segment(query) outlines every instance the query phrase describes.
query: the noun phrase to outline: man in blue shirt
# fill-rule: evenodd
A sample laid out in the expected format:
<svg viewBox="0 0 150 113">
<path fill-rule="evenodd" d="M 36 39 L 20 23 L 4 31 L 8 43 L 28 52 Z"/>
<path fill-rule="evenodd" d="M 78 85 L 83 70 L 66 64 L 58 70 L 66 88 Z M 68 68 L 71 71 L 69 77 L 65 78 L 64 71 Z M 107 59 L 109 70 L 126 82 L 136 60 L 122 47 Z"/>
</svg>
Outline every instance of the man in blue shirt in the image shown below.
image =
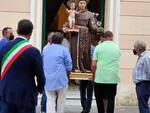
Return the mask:
<svg viewBox="0 0 150 113">
<path fill-rule="evenodd" d="M 5 27 L 2 31 L 2 36 L 3 36 L 0 42 L 0 50 L 6 45 L 9 40 L 13 40 L 14 36 L 12 30 L 13 29 L 9 27 Z"/>
<path fill-rule="evenodd" d="M 63 35 L 61 33 L 57 32 L 53 35 L 52 40 L 52 44 L 48 44 L 44 47 L 43 51 L 43 55 L 44 71 L 46 79 L 45 90 L 47 98 L 47 110 L 46 108 L 47 113 L 56 113 L 57 110 L 57 113 L 64 113 L 64 101 L 67 89 L 68 83 L 68 71 L 69 73 L 72 69 L 72 62 L 70 54 L 68 49 L 62 46 L 61 44 L 63 39 Z"/>
</svg>

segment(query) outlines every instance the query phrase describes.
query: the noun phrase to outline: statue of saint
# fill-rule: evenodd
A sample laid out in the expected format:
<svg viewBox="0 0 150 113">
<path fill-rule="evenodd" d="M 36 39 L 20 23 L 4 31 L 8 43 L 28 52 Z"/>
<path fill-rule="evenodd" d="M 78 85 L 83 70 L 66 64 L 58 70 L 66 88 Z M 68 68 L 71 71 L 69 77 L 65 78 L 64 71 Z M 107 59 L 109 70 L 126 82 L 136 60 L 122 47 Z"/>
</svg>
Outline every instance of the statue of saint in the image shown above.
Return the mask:
<svg viewBox="0 0 150 113">
<path fill-rule="evenodd" d="M 77 6 L 76 11 L 80 13 L 75 14 L 75 25 L 74 29 L 70 29 L 69 26 L 69 22 L 67 21 L 63 27 L 63 31 L 69 34 L 70 33 L 71 33 L 70 38 L 70 49 L 73 62 L 73 71 L 88 72 L 92 71 L 91 70 L 91 40 L 95 33 L 96 34 L 98 31 L 97 20 L 95 16 L 94 16 L 92 12 L 88 11 L 87 8 L 88 0 L 78 0 L 78 2 Z"/>
</svg>

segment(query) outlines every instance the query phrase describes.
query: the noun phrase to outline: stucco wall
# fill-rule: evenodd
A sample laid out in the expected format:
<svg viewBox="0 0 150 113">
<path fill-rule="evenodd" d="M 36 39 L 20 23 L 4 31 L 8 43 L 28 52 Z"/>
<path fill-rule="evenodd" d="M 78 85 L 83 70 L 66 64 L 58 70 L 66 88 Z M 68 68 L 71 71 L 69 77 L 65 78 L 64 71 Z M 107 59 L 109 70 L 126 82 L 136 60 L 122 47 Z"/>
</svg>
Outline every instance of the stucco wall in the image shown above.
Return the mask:
<svg viewBox="0 0 150 113">
<path fill-rule="evenodd" d="M 17 25 L 17 24 L 20 19 L 27 18 L 29 19 L 30 17 L 30 0 L 0 0 L 0 33 L 2 29 L 7 26 L 12 27 L 14 31 L 16 31 Z M 0 35 L 1 37 L 1 32 Z"/>
<path fill-rule="evenodd" d="M 132 51 L 134 42 L 137 40 L 142 40 L 146 42 L 148 46 L 149 49 L 150 47 L 150 31 L 149 33 L 150 27 L 150 12 L 149 8 L 150 4 L 150 0 L 121 0 L 120 7 L 120 35 L 119 40 L 121 51 L 122 56 L 121 54 L 120 72 L 121 82 L 119 85 L 118 90 L 118 94 L 117 101 L 118 99 L 117 104 L 122 105 L 133 105 L 137 104 L 137 101 L 135 91 L 135 86 L 132 82 L 132 70 L 136 62 L 137 58 L 137 57 L 133 55 Z"/>
</svg>

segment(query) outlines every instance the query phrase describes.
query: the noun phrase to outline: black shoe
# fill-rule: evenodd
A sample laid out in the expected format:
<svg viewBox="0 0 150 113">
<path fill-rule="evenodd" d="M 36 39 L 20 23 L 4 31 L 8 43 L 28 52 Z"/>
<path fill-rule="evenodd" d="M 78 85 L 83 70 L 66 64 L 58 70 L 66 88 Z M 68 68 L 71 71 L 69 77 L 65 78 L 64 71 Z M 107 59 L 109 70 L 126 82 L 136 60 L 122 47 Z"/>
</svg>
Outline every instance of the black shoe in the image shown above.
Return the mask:
<svg viewBox="0 0 150 113">
<path fill-rule="evenodd" d="M 83 111 L 80 113 L 88 113 L 90 112 Z"/>
</svg>

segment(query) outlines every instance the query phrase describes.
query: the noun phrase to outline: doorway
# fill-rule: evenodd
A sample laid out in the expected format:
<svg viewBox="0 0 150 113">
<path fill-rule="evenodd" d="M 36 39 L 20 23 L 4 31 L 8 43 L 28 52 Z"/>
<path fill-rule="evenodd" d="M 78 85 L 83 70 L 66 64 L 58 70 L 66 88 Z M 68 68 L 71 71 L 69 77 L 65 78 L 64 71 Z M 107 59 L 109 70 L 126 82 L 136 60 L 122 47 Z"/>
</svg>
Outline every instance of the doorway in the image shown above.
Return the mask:
<svg viewBox="0 0 150 113">
<path fill-rule="evenodd" d="M 47 36 L 48 32 L 53 31 L 60 31 L 62 28 L 62 26 L 65 22 L 68 16 L 66 12 L 66 5 L 68 0 L 43 0 L 43 17 L 42 34 L 42 48 L 45 44 L 47 39 Z M 87 7 L 88 7 L 88 10 L 92 12 L 99 13 L 98 20 L 101 21 L 103 27 L 104 27 L 104 23 L 105 9 L 105 0 L 90 0 L 90 1 Z"/>
</svg>

